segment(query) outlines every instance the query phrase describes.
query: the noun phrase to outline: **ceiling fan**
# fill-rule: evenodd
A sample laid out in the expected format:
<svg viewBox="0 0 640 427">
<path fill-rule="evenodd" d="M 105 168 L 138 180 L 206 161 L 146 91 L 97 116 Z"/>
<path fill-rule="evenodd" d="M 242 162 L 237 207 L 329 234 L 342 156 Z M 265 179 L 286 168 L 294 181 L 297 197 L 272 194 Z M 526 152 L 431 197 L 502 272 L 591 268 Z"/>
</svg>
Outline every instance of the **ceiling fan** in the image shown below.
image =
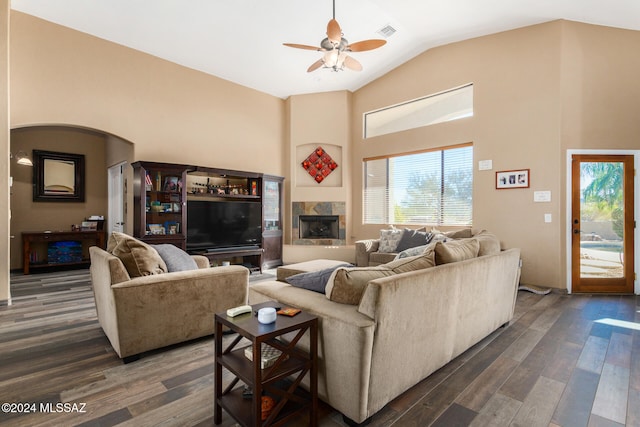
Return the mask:
<svg viewBox="0 0 640 427">
<path fill-rule="evenodd" d="M 299 44 L 283 43 L 285 46 L 302 49 L 319 51 L 324 52 L 323 57 L 311 65 L 307 70 L 308 73 L 322 67 L 331 69 L 334 71 L 340 71 L 346 68 L 356 71 L 361 71 L 363 67 L 359 62 L 346 54 L 349 52 L 359 52 L 371 50 L 378 48 L 386 44 L 386 40 L 376 39 L 365 40 L 349 44 L 348 40 L 344 38 L 341 28 L 335 18 L 335 0 L 333 0 L 333 18 L 327 23 L 327 37 L 322 40 L 319 47 Z"/>
</svg>

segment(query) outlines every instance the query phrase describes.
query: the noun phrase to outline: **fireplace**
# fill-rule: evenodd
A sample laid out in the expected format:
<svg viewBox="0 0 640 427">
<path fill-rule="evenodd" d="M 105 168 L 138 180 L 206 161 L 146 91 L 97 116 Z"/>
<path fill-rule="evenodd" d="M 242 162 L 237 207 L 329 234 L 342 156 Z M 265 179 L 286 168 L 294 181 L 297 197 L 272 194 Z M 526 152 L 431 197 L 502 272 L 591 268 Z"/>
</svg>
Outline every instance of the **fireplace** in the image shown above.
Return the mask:
<svg viewBox="0 0 640 427">
<path fill-rule="evenodd" d="M 299 215 L 299 239 L 339 239 L 339 215 Z"/>
<path fill-rule="evenodd" d="M 310 201 L 303 202 L 292 202 L 292 231 L 291 236 L 293 245 L 339 246 L 346 245 L 346 202 L 334 202 L 326 201 L 322 202 Z"/>
</svg>

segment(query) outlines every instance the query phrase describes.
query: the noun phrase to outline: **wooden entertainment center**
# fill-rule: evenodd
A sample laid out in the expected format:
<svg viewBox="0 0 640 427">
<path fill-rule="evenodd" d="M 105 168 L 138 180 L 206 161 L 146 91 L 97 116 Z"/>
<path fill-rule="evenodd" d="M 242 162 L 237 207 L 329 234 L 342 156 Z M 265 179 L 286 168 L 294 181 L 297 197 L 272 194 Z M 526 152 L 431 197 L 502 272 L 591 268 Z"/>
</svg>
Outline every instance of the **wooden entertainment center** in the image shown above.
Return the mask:
<svg viewBox="0 0 640 427">
<path fill-rule="evenodd" d="M 267 174 L 176 164 L 140 161 L 132 164 L 134 171 L 134 236 L 150 244 L 172 244 L 192 253 L 206 256 L 214 266 L 223 263 L 242 264 L 255 271 L 282 265 L 283 232 L 282 228 L 283 178 Z M 247 223 L 247 231 L 238 228 Z M 188 216 L 189 211 L 193 212 L 190 223 Z"/>
</svg>

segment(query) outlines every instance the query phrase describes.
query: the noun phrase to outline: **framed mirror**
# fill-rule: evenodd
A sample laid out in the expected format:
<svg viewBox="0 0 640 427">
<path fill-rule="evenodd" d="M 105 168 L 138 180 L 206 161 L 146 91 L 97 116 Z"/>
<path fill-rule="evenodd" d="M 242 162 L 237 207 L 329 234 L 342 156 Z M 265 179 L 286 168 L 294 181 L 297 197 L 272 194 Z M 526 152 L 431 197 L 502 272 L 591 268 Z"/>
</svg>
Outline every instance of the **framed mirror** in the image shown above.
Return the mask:
<svg viewBox="0 0 640 427">
<path fill-rule="evenodd" d="M 54 152 L 37 150 L 33 150 L 33 161 L 34 165 L 33 178 L 34 183 L 33 192 L 33 201 L 83 202 L 85 201 L 85 193 L 84 189 L 85 175 L 85 155 Z"/>
</svg>

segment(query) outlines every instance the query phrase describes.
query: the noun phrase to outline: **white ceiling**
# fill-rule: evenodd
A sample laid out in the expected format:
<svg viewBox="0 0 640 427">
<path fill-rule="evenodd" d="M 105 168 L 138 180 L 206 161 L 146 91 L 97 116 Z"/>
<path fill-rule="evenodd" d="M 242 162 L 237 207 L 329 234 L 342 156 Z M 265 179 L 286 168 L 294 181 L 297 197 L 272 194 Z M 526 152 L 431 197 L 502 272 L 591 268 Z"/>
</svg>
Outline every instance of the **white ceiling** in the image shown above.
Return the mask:
<svg viewBox="0 0 640 427">
<path fill-rule="evenodd" d="M 361 72 L 350 71 L 336 72 L 320 69 L 308 74 L 305 69 L 322 56 L 320 52 L 284 47 L 283 42 L 318 46 L 325 35 L 327 22 L 332 18 L 332 0 L 15 0 L 11 0 L 13 9 L 157 56 L 281 98 L 296 94 L 341 90 L 354 91 L 422 52 L 439 45 L 557 19 L 563 19 L 629 29 L 640 30 L 640 0 L 336 0 L 336 17 L 348 42 L 382 37 L 375 32 L 387 25 L 394 27 L 397 32 L 387 39 L 387 44 L 376 50 L 351 54 L 365 67 Z"/>
</svg>

